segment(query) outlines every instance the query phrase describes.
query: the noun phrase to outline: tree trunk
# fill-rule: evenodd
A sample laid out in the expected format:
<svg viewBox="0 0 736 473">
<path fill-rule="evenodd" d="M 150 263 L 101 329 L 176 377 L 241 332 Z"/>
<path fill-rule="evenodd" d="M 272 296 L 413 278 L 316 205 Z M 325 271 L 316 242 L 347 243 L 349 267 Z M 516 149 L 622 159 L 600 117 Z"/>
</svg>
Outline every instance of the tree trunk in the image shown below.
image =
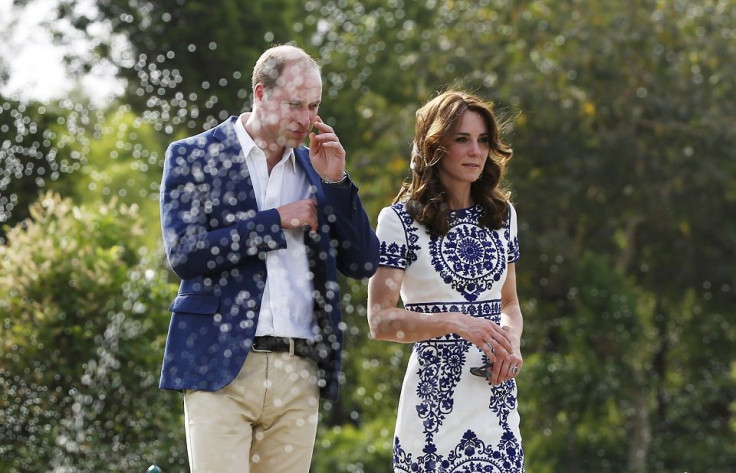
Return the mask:
<svg viewBox="0 0 736 473">
<path fill-rule="evenodd" d="M 641 369 L 637 368 L 634 373 L 634 385 L 637 387 L 634 393 L 634 411 L 631 421 L 628 462 L 628 471 L 635 473 L 647 473 L 647 461 L 652 437 L 648 395 L 644 380 L 644 375 Z"/>
</svg>

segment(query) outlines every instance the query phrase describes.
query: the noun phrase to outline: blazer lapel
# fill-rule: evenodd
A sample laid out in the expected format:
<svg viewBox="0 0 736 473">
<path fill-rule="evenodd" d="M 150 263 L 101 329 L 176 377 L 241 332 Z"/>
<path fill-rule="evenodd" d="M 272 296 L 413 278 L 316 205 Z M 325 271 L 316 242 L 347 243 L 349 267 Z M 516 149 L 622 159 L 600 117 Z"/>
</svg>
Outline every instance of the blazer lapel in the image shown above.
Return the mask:
<svg viewBox="0 0 736 473">
<path fill-rule="evenodd" d="M 249 210 L 253 209 L 257 209 L 257 202 L 255 198 L 254 188 L 240 143 L 237 137 L 234 126 L 238 117 L 234 116 L 222 123 L 214 130 L 213 137 L 221 145 L 220 153 L 222 162 L 228 161 L 229 168 L 227 172 L 230 177 L 230 181 L 234 183 L 235 189 L 233 189 L 238 197 L 239 207 Z"/>
<path fill-rule="evenodd" d="M 329 233 L 322 231 L 326 223 L 324 214 L 326 206 L 326 198 L 323 194 L 319 175 L 314 169 L 309 160 L 309 150 L 303 147 L 299 147 L 294 149 L 297 164 L 303 169 L 306 175 L 312 189 L 311 193 L 317 202 L 318 214 L 318 223 L 320 230 L 316 232 L 305 231 L 304 236 L 304 242 L 308 249 L 308 256 L 310 269 L 314 274 L 315 287 L 323 297 L 318 306 L 324 304 L 324 286 L 327 281 L 327 260 L 330 250 L 324 242 L 329 242 Z M 322 257 L 318 257 L 321 253 Z"/>
<path fill-rule="evenodd" d="M 324 202 L 324 196 L 321 189 L 321 180 L 318 174 L 311 164 L 309 157 L 309 150 L 301 145 L 300 147 L 294 149 L 294 153 L 298 164 L 304 171 L 316 197 L 320 204 Z"/>
</svg>

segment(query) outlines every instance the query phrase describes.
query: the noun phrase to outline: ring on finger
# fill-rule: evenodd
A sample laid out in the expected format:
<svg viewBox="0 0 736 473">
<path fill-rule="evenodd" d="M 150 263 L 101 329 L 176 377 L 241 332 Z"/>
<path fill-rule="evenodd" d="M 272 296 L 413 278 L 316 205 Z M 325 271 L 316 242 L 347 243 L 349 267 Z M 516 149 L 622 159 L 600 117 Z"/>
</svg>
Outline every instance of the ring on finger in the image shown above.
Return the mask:
<svg viewBox="0 0 736 473">
<path fill-rule="evenodd" d="M 513 366 L 515 367 L 510 368 L 511 373 L 515 375 L 519 372 L 519 370 L 518 366 Z"/>
</svg>

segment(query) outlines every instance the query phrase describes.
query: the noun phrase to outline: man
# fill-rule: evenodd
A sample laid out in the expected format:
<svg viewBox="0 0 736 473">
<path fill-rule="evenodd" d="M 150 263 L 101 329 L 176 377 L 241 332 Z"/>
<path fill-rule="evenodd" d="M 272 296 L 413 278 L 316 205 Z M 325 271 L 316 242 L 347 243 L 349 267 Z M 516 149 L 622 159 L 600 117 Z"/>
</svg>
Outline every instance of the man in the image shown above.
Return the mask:
<svg viewBox="0 0 736 473">
<path fill-rule="evenodd" d="M 171 306 L 172 315 L 163 362 L 160 388 L 183 391 L 189 464 L 193 473 L 296 473 L 309 471 L 317 424 L 319 397 L 336 400 L 342 348 L 340 301 L 336 270 L 351 278 L 369 278 L 377 269 L 378 243 L 354 186 L 345 170 L 345 152 L 335 132 L 318 117 L 322 88 L 320 67 L 300 48 L 283 44 L 265 51 L 253 69 L 253 112 L 232 117 L 212 130 L 171 144 L 166 153 L 161 196 L 161 217 L 165 248 L 172 270 L 182 279 L 178 295 Z M 310 149 L 301 145 L 308 137 Z"/>
</svg>

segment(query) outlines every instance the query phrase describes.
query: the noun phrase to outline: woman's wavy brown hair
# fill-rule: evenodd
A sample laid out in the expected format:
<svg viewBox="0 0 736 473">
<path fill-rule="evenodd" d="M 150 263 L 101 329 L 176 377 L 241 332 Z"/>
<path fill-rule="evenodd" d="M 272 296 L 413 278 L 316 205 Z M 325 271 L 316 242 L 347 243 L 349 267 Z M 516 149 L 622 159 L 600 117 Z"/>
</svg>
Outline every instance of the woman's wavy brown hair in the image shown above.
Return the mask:
<svg viewBox="0 0 736 473">
<path fill-rule="evenodd" d="M 493 110 L 493 104 L 485 102 L 475 95 L 465 92 L 449 90 L 442 93 L 427 103 L 416 112 L 415 135 L 412 145 L 411 159 L 412 177 L 410 182 L 405 182 L 393 203 L 404 201 L 409 215 L 428 229 L 431 234 L 444 235 L 448 232 L 447 211 L 448 207 L 446 191 L 440 181 L 438 163 L 447 153 L 446 145 L 453 139 L 463 113 L 469 110 L 481 114 L 488 129 L 490 152 L 479 179 L 471 184 L 471 197 L 476 204 L 480 204 L 483 210 L 480 225 L 493 229 L 501 228 L 508 211 L 510 192 L 501 186 L 506 165 L 512 155 L 512 150 L 499 137 L 503 125 L 499 124 Z"/>
</svg>

